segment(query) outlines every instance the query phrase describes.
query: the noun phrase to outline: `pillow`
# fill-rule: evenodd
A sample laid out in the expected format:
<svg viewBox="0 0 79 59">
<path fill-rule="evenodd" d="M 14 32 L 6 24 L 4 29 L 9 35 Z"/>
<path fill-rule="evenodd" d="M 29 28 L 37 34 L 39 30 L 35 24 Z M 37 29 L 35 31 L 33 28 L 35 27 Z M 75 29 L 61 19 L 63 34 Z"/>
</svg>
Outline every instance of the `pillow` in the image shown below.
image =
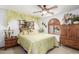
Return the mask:
<svg viewBox="0 0 79 59">
<path fill-rule="evenodd" d="M 39 33 L 38 32 L 34 30 L 33 29 L 32 31 L 28 33 L 31 35 Z"/>
<path fill-rule="evenodd" d="M 35 30 L 31 30 L 36 33 L 38 32 Z"/>
<path fill-rule="evenodd" d="M 24 35 L 28 35 L 28 34 L 27 30 L 23 30 L 22 33 Z"/>
</svg>

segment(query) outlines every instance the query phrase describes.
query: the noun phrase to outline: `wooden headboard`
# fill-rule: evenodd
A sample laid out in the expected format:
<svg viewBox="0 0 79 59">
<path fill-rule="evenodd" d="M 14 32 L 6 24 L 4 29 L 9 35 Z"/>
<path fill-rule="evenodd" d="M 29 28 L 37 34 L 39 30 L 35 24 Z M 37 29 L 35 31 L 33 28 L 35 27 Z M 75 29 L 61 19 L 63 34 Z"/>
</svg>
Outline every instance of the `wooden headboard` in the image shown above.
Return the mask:
<svg viewBox="0 0 79 59">
<path fill-rule="evenodd" d="M 22 28 L 27 28 L 34 29 L 34 21 L 31 21 L 19 20 L 19 29 L 21 33 L 22 29 L 21 31 Z"/>
</svg>

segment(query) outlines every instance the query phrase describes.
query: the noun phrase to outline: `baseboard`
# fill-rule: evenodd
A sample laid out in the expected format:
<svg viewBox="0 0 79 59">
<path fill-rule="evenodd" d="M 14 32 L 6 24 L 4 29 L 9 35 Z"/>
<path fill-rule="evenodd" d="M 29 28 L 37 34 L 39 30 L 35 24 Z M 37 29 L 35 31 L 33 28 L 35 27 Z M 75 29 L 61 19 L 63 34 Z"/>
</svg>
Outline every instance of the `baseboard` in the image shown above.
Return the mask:
<svg viewBox="0 0 79 59">
<path fill-rule="evenodd" d="M 0 49 L 4 48 L 5 47 L 0 47 Z"/>
</svg>

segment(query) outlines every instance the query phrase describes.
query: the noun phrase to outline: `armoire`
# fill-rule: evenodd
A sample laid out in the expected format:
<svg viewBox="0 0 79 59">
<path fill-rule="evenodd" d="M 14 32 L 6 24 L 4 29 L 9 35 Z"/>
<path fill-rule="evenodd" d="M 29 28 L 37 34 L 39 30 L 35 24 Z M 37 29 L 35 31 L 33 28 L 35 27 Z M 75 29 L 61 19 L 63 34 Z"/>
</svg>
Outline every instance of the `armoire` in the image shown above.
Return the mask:
<svg viewBox="0 0 79 59">
<path fill-rule="evenodd" d="M 71 47 L 77 49 L 79 49 L 79 24 L 71 24 L 69 25 L 61 25 L 60 28 L 61 33 L 60 36 L 60 44 L 63 45 Z"/>
</svg>

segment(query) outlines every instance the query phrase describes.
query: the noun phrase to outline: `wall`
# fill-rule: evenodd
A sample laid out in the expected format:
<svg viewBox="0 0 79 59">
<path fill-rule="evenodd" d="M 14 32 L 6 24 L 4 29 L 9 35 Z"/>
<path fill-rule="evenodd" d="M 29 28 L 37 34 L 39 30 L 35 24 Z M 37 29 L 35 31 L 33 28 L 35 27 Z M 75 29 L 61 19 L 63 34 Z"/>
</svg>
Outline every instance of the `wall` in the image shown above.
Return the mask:
<svg viewBox="0 0 79 59">
<path fill-rule="evenodd" d="M 65 14 L 68 12 L 64 12 L 64 13 L 52 16 L 46 17 L 42 17 L 40 23 L 39 23 L 41 27 L 45 28 L 44 29 L 44 33 L 48 33 L 48 21 L 52 19 L 53 18 L 57 18 L 60 22 L 61 25 L 63 22 L 63 18 L 64 14 Z M 79 15 L 79 9 L 74 10 L 67 13 L 72 13 L 78 15 Z M 55 36 L 57 38 L 58 42 L 60 41 L 59 37 L 60 39 L 60 35 L 52 35 Z M 43 25 L 42 27 L 42 22 L 44 22 L 47 26 L 47 27 L 46 29 Z"/>
<path fill-rule="evenodd" d="M 4 38 L 5 38 L 4 34 L 5 35 L 4 31 L 7 27 L 10 27 L 13 31 L 14 29 L 14 34 L 11 34 L 15 36 L 18 35 L 19 31 L 18 19 L 25 20 L 23 19 L 28 20 L 34 20 L 36 22 L 35 25 L 35 29 L 38 30 L 37 26 L 38 28 L 37 22 L 39 18 L 40 17 L 28 15 L 26 14 L 20 13 L 10 10 L 0 9 L 0 47 L 3 47 L 5 42 Z M 8 23 L 8 26 L 7 25 Z"/>
<path fill-rule="evenodd" d="M 47 26 L 47 28 L 44 27 L 44 32 L 47 33 L 48 33 L 48 21 L 52 19 L 52 18 L 56 18 L 62 23 L 61 21 L 63 16 L 63 14 L 58 15 L 46 17 L 42 17 L 40 23 L 44 22 Z M 42 25 L 41 24 L 41 26 L 42 26 Z"/>
<path fill-rule="evenodd" d="M 19 24 L 18 20 L 23 20 L 30 21 L 30 20 L 35 22 L 35 29 L 38 30 L 38 26 L 37 23 L 40 18 L 37 16 L 28 15 L 24 13 L 20 13 L 12 10 L 7 10 L 6 15 L 6 19 L 9 27 L 13 30 L 14 30 L 14 34 L 15 36 L 18 35 L 19 31 Z"/>
<path fill-rule="evenodd" d="M 47 26 L 47 28 L 43 27 L 44 29 L 44 33 L 48 33 L 48 21 L 52 19 L 53 18 L 57 18 L 60 22 L 61 25 L 63 23 L 63 19 L 62 21 L 64 14 L 68 13 L 72 13 L 78 15 L 79 15 L 79 9 L 75 9 L 77 10 L 73 10 L 69 12 L 65 12 L 61 14 L 54 15 L 54 16 L 42 17 L 40 22 L 40 26 L 42 26 L 42 22 L 44 22 Z"/>
<path fill-rule="evenodd" d="M 2 9 L 0 9 L 0 47 L 3 47 L 4 45 L 4 30 L 6 27 L 6 11 Z M 60 14 L 48 17 L 42 17 L 40 21 L 39 22 L 39 26 L 37 25 L 36 23 L 35 27 L 37 31 L 39 27 L 40 26 L 41 28 L 42 26 L 42 24 L 40 23 L 44 22 L 47 26 L 47 27 L 46 29 L 43 25 L 43 27 L 45 31 L 43 32 L 48 33 L 48 22 L 51 18 L 55 18 L 59 19 L 59 20 L 61 23 L 62 25 L 62 21 L 63 15 L 66 13 L 61 13 L 63 14 Z M 10 20 L 12 19 L 13 21 L 10 22 L 11 25 L 10 26 L 16 30 L 14 36 L 16 34 L 17 36 L 18 30 L 17 32 L 18 28 L 17 21 L 14 21 L 17 19 L 15 18 L 16 19 L 12 18 Z M 77 14 L 79 15 L 79 9 L 75 9 L 77 10 L 70 11 L 70 13 Z"/>
<path fill-rule="evenodd" d="M 3 47 L 4 45 L 4 31 L 6 23 L 5 18 L 5 10 L 1 9 L 0 10 L 0 47 Z"/>
</svg>

